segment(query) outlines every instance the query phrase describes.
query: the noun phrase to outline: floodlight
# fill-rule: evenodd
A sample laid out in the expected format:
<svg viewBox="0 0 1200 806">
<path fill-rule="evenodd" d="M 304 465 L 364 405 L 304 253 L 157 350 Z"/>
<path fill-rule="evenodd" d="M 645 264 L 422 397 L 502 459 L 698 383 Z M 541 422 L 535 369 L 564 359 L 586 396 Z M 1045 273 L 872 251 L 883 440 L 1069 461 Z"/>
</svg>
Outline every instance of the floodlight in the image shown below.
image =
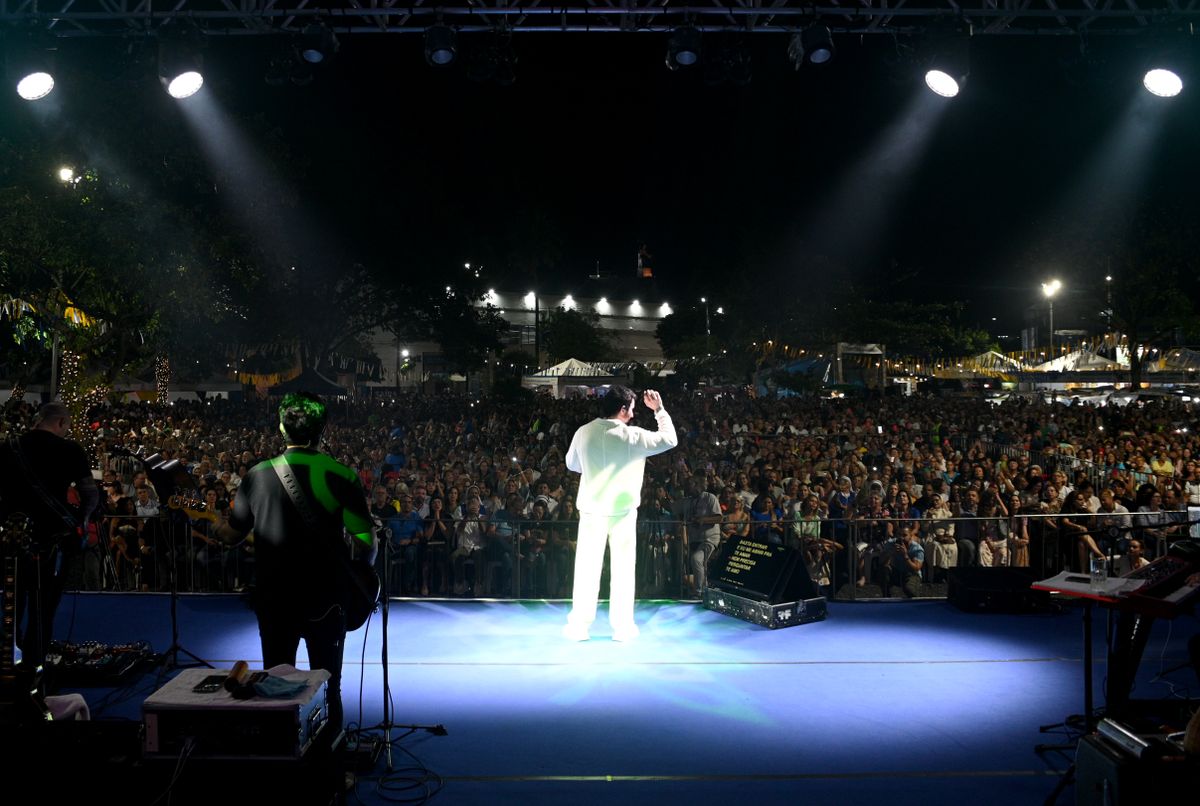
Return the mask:
<svg viewBox="0 0 1200 806">
<path fill-rule="evenodd" d="M 427 63 L 436 67 L 446 67 L 455 61 L 457 53 L 456 44 L 456 33 L 454 29 L 444 25 L 436 25 L 426 30 L 424 50 Z"/>
<path fill-rule="evenodd" d="M 666 59 L 666 66 L 673 71 L 694 66 L 699 62 L 701 51 L 701 34 L 695 27 L 687 26 L 674 30 L 668 41 L 668 47 Z"/>
<path fill-rule="evenodd" d="M 204 81 L 202 74 L 196 71 L 185 71 L 171 78 L 164 77 L 167 93 L 177 99 L 184 99 L 192 96 L 202 88 Z"/>
<path fill-rule="evenodd" d="M 929 89 L 940 96 L 949 98 L 957 96 L 960 91 L 960 84 L 958 80 L 943 70 L 934 69 L 926 72 L 925 77 L 925 82 Z"/>
<path fill-rule="evenodd" d="M 45 97 L 51 93 L 55 83 L 52 75 L 44 71 L 36 71 L 25 75 L 18 80 L 15 90 L 22 99 L 30 101 L 37 100 Z"/>
<path fill-rule="evenodd" d="M 822 25 L 812 25 L 804 30 L 801 35 L 801 44 L 803 48 L 804 58 L 807 63 L 817 65 L 826 63 L 832 60 L 835 52 L 831 33 L 829 28 Z"/>
<path fill-rule="evenodd" d="M 301 59 L 310 64 L 321 64 L 332 58 L 339 51 L 340 44 L 336 34 L 322 22 L 313 22 L 306 26 L 302 31 L 297 51 Z"/>
<path fill-rule="evenodd" d="M 1143 81 L 1144 88 L 1154 95 L 1161 97 L 1173 97 L 1179 95 L 1183 88 L 1182 78 L 1175 72 L 1169 69 L 1161 68 L 1155 68 L 1146 72 Z"/>
<path fill-rule="evenodd" d="M 189 34 L 164 37 L 159 43 L 158 69 L 160 80 L 170 96 L 177 99 L 188 98 L 200 90 L 204 82 L 201 71 L 203 62 L 198 42 Z"/>
<path fill-rule="evenodd" d="M 6 65 L 9 78 L 14 84 L 18 95 L 23 99 L 29 101 L 39 100 L 50 94 L 55 89 L 53 40 L 40 32 L 27 35 L 16 33 L 6 38 Z"/>
<path fill-rule="evenodd" d="M 939 42 L 925 74 L 925 82 L 929 89 L 940 96 L 948 98 L 956 97 L 962 89 L 969 73 L 969 55 L 970 29 L 965 32 L 950 36 Z"/>
</svg>

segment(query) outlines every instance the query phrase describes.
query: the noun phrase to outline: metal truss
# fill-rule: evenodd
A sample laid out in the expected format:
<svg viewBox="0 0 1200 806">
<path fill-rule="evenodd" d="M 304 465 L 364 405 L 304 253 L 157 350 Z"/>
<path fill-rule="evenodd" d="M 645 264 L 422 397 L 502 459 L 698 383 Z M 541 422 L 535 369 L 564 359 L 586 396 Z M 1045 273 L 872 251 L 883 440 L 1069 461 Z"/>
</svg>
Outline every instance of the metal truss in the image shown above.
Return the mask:
<svg viewBox="0 0 1200 806">
<path fill-rule="evenodd" d="M 0 0 L 0 27 L 37 27 L 61 37 L 149 35 L 165 25 L 188 25 L 211 35 L 265 35 L 295 32 L 319 19 L 339 33 L 418 33 L 440 21 L 461 31 L 592 32 L 658 32 L 689 24 L 701 30 L 749 33 L 798 31 L 818 20 L 837 34 L 906 34 L 957 24 L 970 24 L 975 35 L 1031 35 L 1132 34 L 1162 30 L 1185 30 L 1188 34 L 1200 15 L 1199 0 L 897 0 L 733 0 L 683 3 L 670 0 L 573 0 L 508 2 L 504 0 L 366 0 L 67 0 Z"/>
</svg>

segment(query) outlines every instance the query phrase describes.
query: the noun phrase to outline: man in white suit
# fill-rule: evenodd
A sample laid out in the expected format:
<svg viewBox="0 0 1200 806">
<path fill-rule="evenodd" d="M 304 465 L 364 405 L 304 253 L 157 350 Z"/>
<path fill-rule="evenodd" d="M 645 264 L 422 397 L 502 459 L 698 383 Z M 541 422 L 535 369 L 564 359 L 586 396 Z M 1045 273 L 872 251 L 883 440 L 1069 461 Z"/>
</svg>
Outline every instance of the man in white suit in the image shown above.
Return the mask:
<svg viewBox="0 0 1200 806">
<path fill-rule="evenodd" d="M 600 401 L 600 417 L 578 428 L 566 456 L 567 469 L 582 474 L 576 504 L 580 515 L 573 592 L 573 606 L 562 634 L 570 640 L 588 640 L 590 626 L 595 619 L 605 545 L 610 546 L 610 622 L 616 642 L 634 639 L 639 632 L 634 620 L 634 588 L 636 547 L 635 528 L 646 457 L 667 451 L 679 444 L 674 427 L 657 391 L 646 390 L 642 402 L 655 414 L 658 431 L 649 431 L 629 424 L 634 415 L 636 400 L 633 390 L 614 384 Z"/>
</svg>

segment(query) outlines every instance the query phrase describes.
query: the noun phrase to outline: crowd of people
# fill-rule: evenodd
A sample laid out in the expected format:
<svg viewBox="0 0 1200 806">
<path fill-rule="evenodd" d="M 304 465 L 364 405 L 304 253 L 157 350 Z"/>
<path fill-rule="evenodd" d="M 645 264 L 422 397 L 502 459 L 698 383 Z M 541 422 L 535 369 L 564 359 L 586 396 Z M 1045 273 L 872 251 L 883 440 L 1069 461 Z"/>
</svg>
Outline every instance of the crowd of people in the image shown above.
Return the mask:
<svg viewBox="0 0 1200 806">
<path fill-rule="evenodd" d="M 737 536 L 801 549 L 814 580 L 829 594 L 846 589 L 886 596 L 928 595 L 954 566 L 1026 565 L 1047 576 L 1065 568 L 1085 569 L 1091 557 L 1104 557 L 1114 573 L 1146 563 L 1189 532 L 1187 506 L 1200 506 L 1200 445 L 1190 405 L 1168 400 L 1108 408 L 1016 398 L 997 404 L 975 397 L 913 397 L 757 399 L 745 392 L 713 394 L 679 391 L 663 393 L 679 436 L 678 449 L 648 460 L 638 520 L 638 595 L 695 596 L 721 543 Z M 356 472 L 388 539 L 378 563 L 391 595 L 562 597 L 570 592 L 578 519 L 578 476 L 567 471 L 564 457 L 573 432 L 597 414 L 591 401 L 410 395 L 332 405 L 322 450 Z M 104 516 L 94 524 L 74 581 L 83 588 L 163 589 L 174 579 L 183 590 L 240 590 L 254 585 L 254 535 L 231 547 L 214 536 L 250 467 L 281 452 L 274 405 L 216 400 L 167 405 L 123 404 L 95 410 L 86 426 L 99 466 Z M 160 461 L 176 461 L 193 482 L 160 495 L 140 459 L 152 454 Z M 6 424 L 19 431 L 33 407 L 9 403 Z"/>
</svg>

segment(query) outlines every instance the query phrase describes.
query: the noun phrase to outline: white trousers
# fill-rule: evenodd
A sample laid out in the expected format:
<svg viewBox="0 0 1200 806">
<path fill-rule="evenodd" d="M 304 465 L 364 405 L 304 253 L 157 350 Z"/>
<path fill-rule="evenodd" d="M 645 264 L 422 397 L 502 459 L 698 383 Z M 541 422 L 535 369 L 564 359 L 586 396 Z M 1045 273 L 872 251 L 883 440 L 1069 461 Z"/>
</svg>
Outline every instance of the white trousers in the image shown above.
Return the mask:
<svg viewBox="0 0 1200 806">
<path fill-rule="evenodd" d="M 609 619 L 614 631 L 628 630 L 634 626 L 634 607 L 636 544 L 636 509 L 623 514 L 610 516 L 585 513 L 580 514 L 574 576 L 572 609 L 568 617 L 568 623 L 586 630 L 595 621 L 605 547 L 607 543 L 610 553 L 610 596 Z"/>
</svg>

